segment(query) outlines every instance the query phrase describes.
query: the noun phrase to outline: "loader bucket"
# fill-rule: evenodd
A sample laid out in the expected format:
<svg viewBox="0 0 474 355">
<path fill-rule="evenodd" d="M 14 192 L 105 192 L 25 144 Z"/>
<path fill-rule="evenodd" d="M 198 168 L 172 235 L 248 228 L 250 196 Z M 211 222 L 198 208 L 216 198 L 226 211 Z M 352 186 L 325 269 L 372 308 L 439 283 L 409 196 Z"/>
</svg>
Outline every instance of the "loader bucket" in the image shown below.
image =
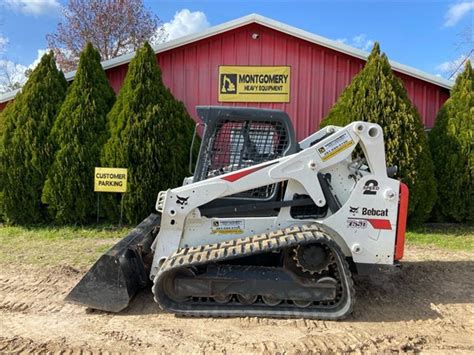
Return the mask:
<svg viewBox="0 0 474 355">
<path fill-rule="evenodd" d="M 127 307 L 131 299 L 138 290 L 149 284 L 149 266 L 145 260 L 150 259 L 151 253 L 150 247 L 156 235 L 153 230 L 160 225 L 161 215 L 151 214 L 127 235 L 103 255 L 98 260 L 66 297 L 66 302 L 73 303 L 96 309 L 112 312 L 119 312 Z"/>
</svg>

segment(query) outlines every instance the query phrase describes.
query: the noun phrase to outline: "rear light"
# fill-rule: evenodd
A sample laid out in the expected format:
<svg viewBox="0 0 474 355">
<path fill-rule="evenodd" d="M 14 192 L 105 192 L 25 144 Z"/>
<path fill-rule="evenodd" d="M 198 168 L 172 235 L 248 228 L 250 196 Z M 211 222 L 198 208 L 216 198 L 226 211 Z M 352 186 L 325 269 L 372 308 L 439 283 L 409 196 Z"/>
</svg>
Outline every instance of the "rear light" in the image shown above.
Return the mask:
<svg viewBox="0 0 474 355">
<path fill-rule="evenodd" d="M 401 260 L 403 256 L 404 252 L 405 236 L 406 229 L 408 208 L 409 190 L 406 184 L 400 183 L 399 203 L 398 212 L 397 225 L 395 245 L 395 251 L 394 260 Z"/>
</svg>

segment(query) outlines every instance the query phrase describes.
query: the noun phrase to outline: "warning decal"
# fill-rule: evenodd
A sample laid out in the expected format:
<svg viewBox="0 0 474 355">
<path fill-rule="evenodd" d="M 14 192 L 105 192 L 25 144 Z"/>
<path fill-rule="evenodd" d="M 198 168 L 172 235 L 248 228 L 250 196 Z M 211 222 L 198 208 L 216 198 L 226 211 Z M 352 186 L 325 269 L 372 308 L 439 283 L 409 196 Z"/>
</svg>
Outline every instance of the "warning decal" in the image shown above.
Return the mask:
<svg viewBox="0 0 474 355">
<path fill-rule="evenodd" d="M 218 219 L 220 220 L 215 219 L 211 221 L 212 225 L 212 228 L 211 226 L 212 234 L 240 234 L 244 233 L 244 226 L 245 228 L 244 220 L 240 219 L 239 220 L 231 219 L 233 220 Z"/>
<path fill-rule="evenodd" d="M 318 148 L 318 152 L 324 162 L 325 161 L 331 158 L 347 148 L 353 145 L 355 143 L 347 132 L 344 132 L 333 140 L 325 144 Z"/>
</svg>

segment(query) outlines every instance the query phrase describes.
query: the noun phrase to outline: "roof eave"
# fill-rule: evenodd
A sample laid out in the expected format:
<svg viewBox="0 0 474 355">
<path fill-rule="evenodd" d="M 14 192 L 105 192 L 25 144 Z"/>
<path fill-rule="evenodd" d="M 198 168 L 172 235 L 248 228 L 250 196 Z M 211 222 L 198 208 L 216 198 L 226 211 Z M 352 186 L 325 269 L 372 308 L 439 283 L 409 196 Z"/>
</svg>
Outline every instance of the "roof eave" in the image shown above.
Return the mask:
<svg viewBox="0 0 474 355">
<path fill-rule="evenodd" d="M 370 53 L 350 46 L 340 42 L 333 40 L 311 33 L 263 16 L 254 14 L 255 18 L 255 22 L 265 26 L 305 40 L 349 55 L 355 57 L 365 60 L 367 59 Z M 429 82 L 448 89 L 451 89 L 454 83 L 453 82 L 436 76 L 397 62 L 392 60 L 389 60 L 391 66 L 395 71 L 415 77 L 421 80 Z"/>
<path fill-rule="evenodd" d="M 163 43 L 153 47 L 156 54 L 192 43 L 215 35 L 241 27 L 248 24 L 255 23 L 287 34 L 334 50 L 363 60 L 367 60 L 369 53 L 347 45 L 297 28 L 263 16 L 256 14 L 252 14 L 209 28 L 201 32 L 188 35 Z M 419 70 L 409 66 L 390 60 L 391 67 L 396 71 L 442 87 L 447 89 L 451 89 L 454 83 L 453 82 Z M 105 70 L 122 65 L 127 64 L 132 60 L 136 52 L 132 52 L 109 60 L 103 61 L 102 66 Z M 11 101 L 20 90 L 17 90 L 0 95 L 0 103 Z M 74 78 L 76 71 L 72 71 L 65 74 L 66 79 L 69 81 Z"/>
<path fill-rule="evenodd" d="M 21 87 L 20 89 L 18 89 L 4 93 L 5 94 L 0 94 L 0 103 L 2 103 L 10 101 L 14 99 L 17 94 L 21 91 Z"/>
</svg>

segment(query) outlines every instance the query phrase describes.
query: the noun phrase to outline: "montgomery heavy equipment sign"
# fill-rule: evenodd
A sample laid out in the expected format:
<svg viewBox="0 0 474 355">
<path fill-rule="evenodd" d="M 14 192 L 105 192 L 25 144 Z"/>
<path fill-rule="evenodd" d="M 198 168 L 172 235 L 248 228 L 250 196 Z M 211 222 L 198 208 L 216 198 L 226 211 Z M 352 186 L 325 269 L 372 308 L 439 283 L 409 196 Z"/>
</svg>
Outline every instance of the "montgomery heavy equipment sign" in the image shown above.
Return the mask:
<svg viewBox="0 0 474 355">
<path fill-rule="evenodd" d="M 290 66 L 219 66 L 219 102 L 290 102 Z"/>
<path fill-rule="evenodd" d="M 94 175 L 94 192 L 114 192 L 123 193 L 127 191 L 127 169 L 123 168 L 108 168 L 96 167 Z"/>
</svg>

